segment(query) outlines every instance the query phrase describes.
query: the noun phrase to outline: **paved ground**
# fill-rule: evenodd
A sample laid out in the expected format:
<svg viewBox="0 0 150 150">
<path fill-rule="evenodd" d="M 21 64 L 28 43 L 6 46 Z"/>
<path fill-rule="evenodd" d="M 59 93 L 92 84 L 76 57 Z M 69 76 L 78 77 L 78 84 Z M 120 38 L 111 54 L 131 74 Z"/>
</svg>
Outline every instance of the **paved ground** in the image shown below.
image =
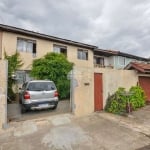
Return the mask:
<svg viewBox="0 0 150 150">
<path fill-rule="evenodd" d="M 90 115 L 85 117 L 77 118 L 73 115 L 69 114 L 56 115 L 38 119 L 26 121 L 18 122 L 10 122 L 10 128 L 5 131 L 0 131 L 0 150 L 61 150 L 150 150 L 150 139 L 149 116 L 148 112 L 150 111 L 150 105 L 138 111 L 133 113 L 132 116 L 127 117 L 123 117 L 110 114 L 103 112 L 98 113 L 94 113 Z"/>
<path fill-rule="evenodd" d="M 58 106 L 56 110 L 49 109 L 43 110 L 31 111 L 24 113 L 26 114 L 21 114 L 20 105 L 18 103 L 8 104 L 8 120 L 11 121 L 21 121 L 35 119 L 48 116 L 59 114 L 66 113 L 70 112 L 70 101 L 68 100 L 62 100 L 64 101 L 59 101 Z"/>
</svg>

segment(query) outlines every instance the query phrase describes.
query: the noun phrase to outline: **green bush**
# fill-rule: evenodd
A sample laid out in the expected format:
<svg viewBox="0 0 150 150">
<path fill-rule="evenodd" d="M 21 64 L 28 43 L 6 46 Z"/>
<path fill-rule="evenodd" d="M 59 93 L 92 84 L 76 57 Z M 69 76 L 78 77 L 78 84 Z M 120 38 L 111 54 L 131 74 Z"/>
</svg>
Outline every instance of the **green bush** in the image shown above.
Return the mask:
<svg viewBox="0 0 150 150">
<path fill-rule="evenodd" d="M 73 63 L 69 62 L 63 54 L 51 53 L 47 53 L 44 57 L 39 59 L 35 59 L 32 64 L 31 76 L 37 79 L 48 79 L 54 81 L 57 87 L 59 94 L 60 99 L 64 99 L 69 97 L 70 91 L 70 82 L 67 78 L 67 76 L 68 72 L 72 70 L 73 66 Z"/>
<path fill-rule="evenodd" d="M 132 105 L 133 110 L 135 110 L 137 108 L 143 107 L 145 104 L 145 97 L 146 99 L 144 92 L 140 86 L 134 86 L 130 88 L 129 92 L 131 93 L 130 100 L 130 101 Z"/>
<path fill-rule="evenodd" d="M 10 56 L 6 54 L 8 53 L 4 52 L 5 59 L 8 60 L 8 90 L 7 88 L 8 92 L 8 96 L 11 100 L 15 100 L 16 96 L 16 93 L 14 93 L 13 88 L 13 86 L 15 85 L 15 81 L 16 80 L 12 79 L 12 74 L 16 72 L 23 64 L 21 59 L 20 58 L 20 54 L 17 52 L 14 54 Z"/>
<path fill-rule="evenodd" d="M 144 91 L 140 88 L 142 87 L 136 86 L 134 86 L 130 88 L 129 92 L 125 91 L 125 88 L 118 88 L 118 90 L 112 95 L 108 97 L 107 102 L 105 108 L 105 110 L 112 113 L 121 114 L 126 112 L 126 108 L 128 103 L 130 103 L 130 104 L 132 108 L 130 109 L 134 110 L 138 108 L 143 107 L 145 104 L 145 98 Z"/>
<path fill-rule="evenodd" d="M 121 88 L 117 88 L 119 89 L 112 95 L 108 97 L 107 102 L 105 108 L 106 111 L 113 113 L 117 113 L 117 114 L 121 113 L 125 111 L 126 103 L 126 97 L 122 94 L 125 93 L 125 89 L 120 87 Z"/>
</svg>

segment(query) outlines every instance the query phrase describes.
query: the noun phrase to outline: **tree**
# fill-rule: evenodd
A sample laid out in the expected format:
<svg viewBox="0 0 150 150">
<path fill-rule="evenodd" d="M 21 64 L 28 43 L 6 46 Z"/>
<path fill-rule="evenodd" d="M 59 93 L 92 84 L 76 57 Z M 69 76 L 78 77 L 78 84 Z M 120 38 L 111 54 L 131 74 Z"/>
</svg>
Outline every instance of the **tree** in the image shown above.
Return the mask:
<svg viewBox="0 0 150 150">
<path fill-rule="evenodd" d="M 32 65 L 31 76 L 32 76 L 37 79 L 48 79 L 54 81 L 57 87 L 59 93 L 60 99 L 68 98 L 70 93 L 70 83 L 67 77 L 68 72 L 72 69 L 73 65 L 73 63 L 69 62 L 63 54 L 52 53 L 48 53 L 42 58 L 34 60 Z"/>
<path fill-rule="evenodd" d="M 12 79 L 12 75 L 23 65 L 22 60 L 21 61 L 20 56 L 18 52 L 17 52 L 14 54 L 10 56 L 9 57 L 5 51 L 4 55 L 6 60 L 7 58 L 8 62 L 8 95 L 11 100 L 14 100 L 15 98 L 15 93 L 13 92 L 13 88 L 12 90 L 14 83 L 15 85 L 15 81 L 16 80 Z"/>
</svg>

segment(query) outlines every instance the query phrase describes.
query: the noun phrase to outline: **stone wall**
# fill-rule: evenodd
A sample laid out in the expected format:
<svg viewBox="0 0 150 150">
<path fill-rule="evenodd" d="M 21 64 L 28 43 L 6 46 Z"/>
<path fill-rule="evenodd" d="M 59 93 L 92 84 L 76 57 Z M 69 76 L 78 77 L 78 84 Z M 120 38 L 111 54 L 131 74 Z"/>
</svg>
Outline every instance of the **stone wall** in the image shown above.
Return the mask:
<svg viewBox="0 0 150 150">
<path fill-rule="evenodd" d="M 7 63 L 8 64 L 6 60 L 0 60 L 0 130 L 6 125 L 7 121 L 7 67 L 8 69 L 7 65 L 8 67 Z"/>
</svg>

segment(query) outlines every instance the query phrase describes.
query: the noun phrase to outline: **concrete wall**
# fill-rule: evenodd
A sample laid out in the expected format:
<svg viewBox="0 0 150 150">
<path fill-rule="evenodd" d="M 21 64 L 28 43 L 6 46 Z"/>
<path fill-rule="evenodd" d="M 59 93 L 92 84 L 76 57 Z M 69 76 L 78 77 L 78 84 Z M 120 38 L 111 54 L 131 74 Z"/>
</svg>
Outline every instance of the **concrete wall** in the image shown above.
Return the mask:
<svg viewBox="0 0 150 150">
<path fill-rule="evenodd" d="M 114 67 L 115 63 L 114 65 L 115 61 L 114 63 L 114 56 L 109 56 L 111 57 L 107 57 L 109 64 L 110 65 Z"/>
<path fill-rule="evenodd" d="M 138 82 L 138 77 L 137 73 L 133 70 L 125 70 L 109 69 L 102 69 L 104 68 L 100 69 L 97 68 L 93 71 L 96 73 L 102 73 L 103 75 L 103 104 L 105 107 L 106 101 L 109 95 L 113 94 L 119 87 L 123 87 L 127 89 L 127 90 L 132 86 L 136 86 Z"/>
<path fill-rule="evenodd" d="M 2 31 L 0 31 L 0 58 L 2 58 Z"/>
<path fill-rule="evenodd" d="M 109 58 L 108 57 L 104 57 L 104 64 L 106 67 L 110 65 Z"/>
<path fill-rule="evenodd" d="M 74 94 L 73 98 L 74 104 L 75 107 L 74 107 L 73 111 L 76 116 L 81 116 L 89 114 L 93 112 L 94 112 L 94 85 L 93 70 L 90 69 L 92 68 L 83 68 L 75 67 L 73 71 L 74 85 Z"/>
<path fill-rule="evenodd" d="M 22 68 L 22 70 L 30 70 L 31 68 L 32 61 L 36 58 L 40 58 L 45 55 L 45 54 L 49 52 L 53 52 L 53 44 L 55 44 L 65 46 L 67 47 L 67 57 L 69 61 L 73 62 L 76 66 L 89 67 L 93 67 L 93 54 L 92 50 L 88 49 L 85 50 L 88 50 L 88 60 L 79 60 L 77 57 L 77 49 L 82 47 L 70 46 L 72 45 L 66 45 L 61 43 L 51 42 L 53 41 L 43 40 L 38 38 L 28 37 L 30 36 L 25 36 L 13 33 L 5 32 L 3 32 L 3 36 L 2 51 L 2 55 L 4 54 L 4 50 L 6 51 L 8 55 L 11 55 L 15 53 L 16 52 L 17 44 L 17 37 L 25 38 L 26 39 L 35 40 L 37 45 L 36 44 L 36 49 L 37 53 L 35 58 L 33 58 L 32 53 L 20 52 L 21 57 L 22 61 L 23 59 L 24 65 Z M 4 59 L 4 56 L 3 57 Z"/>
<path fill-rule="evenodd" d="M 103 77 L 103 107 L 105 106 L 108 96 L 114 93 L 119 87 L 123 87 L 129 90 L 131 86 L 133 86 L 137 85 L 138 81 L 138 76 L 135 71 L 131 70 L 121 70 L 102 68 L 88 68 L 78 67 L 74 67 L 73 74 L 73 97 L 72 101 L 74 102 L 73 107 L 73 111 L 76 116 L 83 116 L 91 113 L 94 112 L 94 73 L 102 73 Z"/>
<path fill-rule="evenodd" d="M 0 70 L 1 68 L 0 75 L 0 131 L 5 124 L 6 124 L 7 120 L 7 61 L 3 60 L 0 60 Z"/>
</svg>

